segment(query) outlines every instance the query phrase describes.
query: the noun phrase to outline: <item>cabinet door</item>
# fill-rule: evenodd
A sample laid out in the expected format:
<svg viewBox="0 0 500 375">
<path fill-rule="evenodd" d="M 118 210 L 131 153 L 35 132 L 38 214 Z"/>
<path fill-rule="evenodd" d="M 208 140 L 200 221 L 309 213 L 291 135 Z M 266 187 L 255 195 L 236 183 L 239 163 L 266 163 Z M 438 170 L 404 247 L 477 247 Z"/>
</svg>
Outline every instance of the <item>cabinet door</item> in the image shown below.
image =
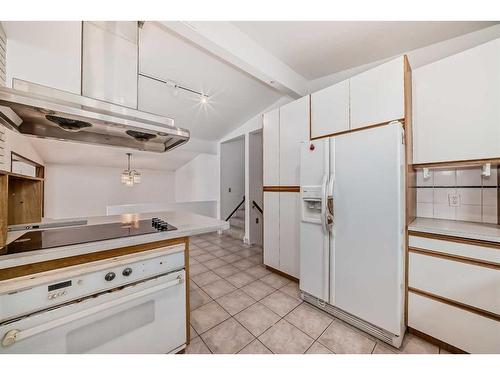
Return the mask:
<svg viewBox="0 0 500 375">
<path fill-rule="evenodd" d="M 419 163 L 490 158 L 500 157 L 500 38 L 417 69 L 413 73 L 413 115 L 414 163 Z"/>
<path fill-rule="evenodd" d="M 280 226 L 279 230 L 280 244 L 280 262 L 279 269 L 284 272 L 294 277 L 299 278 L 299 250 L 300 212 L 299 208 L 300 194 L 298 193 L 286 192 L 279 192 L 280 209 L 279 216 Z"/>
<path fill-rule="evenodd" d="M 280 111 L 278 108 L 263 115 L 263 186 L 275 186 L 279 185 L 279 157 L 280 147 L 279 143 L 280 129 L 279 125 Z"/>
<path fill-rule="evenodd" d="M 404 118 L 404 57 L 400 57 L 383 64 L 351 78 L 350 81 L 350 112 L 351 110 L 350 125 L 351 129 L 354 129 L 387 122 Z"/>
<path fill-rule="evenodd" d="M 300 142 L 309 141 L 309 96 L 305 96 L 280 108 L 280 136 L 279 165 L 280 174 L 279 177 L 279 184 L 282 186 L 299 186 L 299 179 L 300 149 Z"/>
<path fill-rule="evenodd" d="M 264 192 L 264 238 L 263 245 L 264 243 L 263 252 L 264 264 L 279 270 L 280 256 L 280 200 L 279 193 L 275 192 Z"/>
<path fill-rule="evenodd" d="M 311 94 L 311 132 L 310 137 L 313 139 L 326 136 L 344 131 L 349 130 L 349 80 L 347 80 Z"/>
</svg>

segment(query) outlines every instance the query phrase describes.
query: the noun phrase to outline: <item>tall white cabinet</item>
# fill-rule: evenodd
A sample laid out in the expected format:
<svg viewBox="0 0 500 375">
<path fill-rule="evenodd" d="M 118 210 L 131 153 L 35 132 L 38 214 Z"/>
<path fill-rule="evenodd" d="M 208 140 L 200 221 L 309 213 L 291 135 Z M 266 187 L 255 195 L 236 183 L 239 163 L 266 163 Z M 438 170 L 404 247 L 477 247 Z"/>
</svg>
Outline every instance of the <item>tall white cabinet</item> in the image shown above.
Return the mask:
<svg viewBox="0 0 500 375">
<path fill-rule="evenodd" d="M 413 70 L 413 117 L 414 163 L 427 163 L 477 159 L 500 158 L 500 38 Z"/>
<path fill-rule="evenodd" d="M 309 139 L 309 120 L 310 116 L 309 103 L 309 96 L 306 96 L 263 115 L 263 174 L 264 196 L 264 264 L 289 275 L 298 278 L 299 274 L 299 225 L 300 221 L 299 198 L 300 143 Z"/>
</svg>

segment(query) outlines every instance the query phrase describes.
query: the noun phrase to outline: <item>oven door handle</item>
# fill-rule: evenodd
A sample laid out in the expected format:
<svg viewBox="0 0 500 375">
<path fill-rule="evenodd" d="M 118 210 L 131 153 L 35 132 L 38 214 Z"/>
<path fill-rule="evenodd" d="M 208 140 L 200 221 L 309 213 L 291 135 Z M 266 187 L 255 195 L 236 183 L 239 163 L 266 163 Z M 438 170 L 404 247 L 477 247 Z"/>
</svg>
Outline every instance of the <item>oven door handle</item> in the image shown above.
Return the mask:
<svg viewBox="0 0 500 375">
<path fill-rule="evenodd" d="M 152 287 L 144 290 L 109 301 L 58 319 L 24 330 L 19 330 L 13 329 L 8 331 L 4 336 L 1 343 L 3 347 L 7 347 L 13 345 L 14 343 L 28 338 L 58 327 L 103 311 L 107 310 L 135 299 L 143 297 L 157 292 L 180 284 L 184 282 L 184 278 L 180 275 L 175 279 Z"/>
</svg>

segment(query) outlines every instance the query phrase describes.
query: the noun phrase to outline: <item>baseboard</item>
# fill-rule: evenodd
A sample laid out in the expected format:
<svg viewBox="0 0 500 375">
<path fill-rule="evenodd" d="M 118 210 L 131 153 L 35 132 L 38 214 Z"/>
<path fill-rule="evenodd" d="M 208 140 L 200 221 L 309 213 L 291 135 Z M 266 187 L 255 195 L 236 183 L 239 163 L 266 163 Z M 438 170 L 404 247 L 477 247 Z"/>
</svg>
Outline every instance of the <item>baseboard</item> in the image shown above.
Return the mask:
<svg viewBox="0 0 500 375">
<path fill-rule="evenodd" d="M 298 283 L 299 281 L 299 279 L 284 272 L 276 269 L 272 267 L 265 265 L 266 269 L 267 269 L 272 272 L 289 279 Z"/>
<path fill-rule="evenodd" d="M 421 338 L 426 341 L 437 346 L 442 349 L 447 351 L 453 354 L 468 354 L 467 352 L 460 349 L 445 342 L 433 337 L 415 329 L 410 327 L 407 328 L 408 333 L 410 333 L 416 336 Z"/>
</svg>

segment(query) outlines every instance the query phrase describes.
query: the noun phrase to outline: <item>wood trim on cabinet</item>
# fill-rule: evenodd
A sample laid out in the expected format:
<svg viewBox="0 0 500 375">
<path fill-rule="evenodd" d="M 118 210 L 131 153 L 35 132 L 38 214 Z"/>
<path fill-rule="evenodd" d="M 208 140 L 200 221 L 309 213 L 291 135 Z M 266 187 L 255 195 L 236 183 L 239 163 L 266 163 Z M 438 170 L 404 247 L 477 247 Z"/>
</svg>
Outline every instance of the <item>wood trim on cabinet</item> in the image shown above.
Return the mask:
<svg viewBox="0 0 500 375">
<path fill-rule="evenodd" d="M 467 264 L 477 266 L 488 268 L 496 270 L 500 270 L 500 263 L 498 263 L 461 256 L 442 252 L 419 248 L 409 247 L 409 252 L 419 254 L 448 260 Z"/>
<path fill-rule="evenodd" d="M 0 281 L 14 278 L 62 268 L 121 256 L 130 254 L 137 253 L 162 247 L 188 243 L 188 237 L 182 237 L 171 239 L 143 244 L 106 250 L 62 258 L 45 261 L 0 269 Z"/>
<path fill-rule="evenodd" d="M 266 269 L 267 269 L 272 272 L 284 277 L 288 279 L 298 283 L 299 281 L 299 279 L 284 272 L 276 269 L 270 266 L 266 265 L 265 264 Z"/>
<path fill-rule="evenodd" d="M 404 123 L 405 119 L 403 118 L 399 118 L 401 119 L 396 119 L 375 124 L 368 125 L 358 128 L 346 130 L 338 132 L 320 136 L 312 138 L 309 139 L 311 140 L 316 140 L 331 137 L 352 133 L 369 129 L 388 125 L 396 121 L 403 123 Z"/>
<path fill-rule="evenodd" d="M 266 192 L 300 192 L 300 186 L 263 186 L 263 191 Z"/>
<path fill-rule="evenodd" d="M 500 322 L 500 315 L 489 311 L 485 310 L 466 304 L 431 293 L 418 289 L 409 286 L 409 292 L 431 299 L 435 301 L 440 302 L 465 311 L 490 319 Z"/>
<path fill-rule="evenodd" d="M 405 261 L 404 269 L 405 289 L 404 316 L 406 326 L 408 322 L 408 286 L 409 264 L 409 259 L 408 248 L 409 244 L 408 225 L 413 221 L 416 216 L 416 174 L 414 170 L 411 166 L 413 162 L 413 149 L 412 116 L 412 71 L 406 54 L 403 59 L 404 85 L 403 89 L 404 93 L 404 131 L 405 153 L 405 162 L 406 166 L 405 171 L 405 196 L 406 200 L 405 205 L 405 253 L 404 257 Z"/>
<path fill-rule="evenodd" d="M 475 166 L 482 165 L 488 163 L 496 165 L 500 165 L 500 158 L 487 158 L 485 159 L 477 159 L 461 160 L 445 161 L 439 162 L 421 163 L 413 164 L 412 167 L 416 169 L 427 168 L 445 168 L 450 167 L 471 166 Z"/>
<path fill-rule="evenodd" d="M 417 231 L 413 230 L 409 230 L 408 232 L 410 236 L 422 237 L 427 238 L 438 240 L 467 244 L 476 246 L 492 248 L 495 249 L 500 250 L 500 243 L 489 241 L 474 239 L 455 236 L 438 234 Z"/>
<path fill-rule="evenodd" d="M 190 274 L 189 251 L 189 238 L 186 236 L 185 241 L 184 257 L 185 263 L 185 277 L 186 299 L 186 345 L 189 345 L 190 341 Z"/>
<path fill-rule="evenodd" d="M 430 343 L 435 345 L 442 349 L 443 349 L 453 354 L 469 354 L 461 349 L 460 349 L 445 342 L 426 334 L 411 327 L 407 328 L 408 333 L 412 334 L 421 338 L 426 341 L 430 342 Z"/>
</svg>

